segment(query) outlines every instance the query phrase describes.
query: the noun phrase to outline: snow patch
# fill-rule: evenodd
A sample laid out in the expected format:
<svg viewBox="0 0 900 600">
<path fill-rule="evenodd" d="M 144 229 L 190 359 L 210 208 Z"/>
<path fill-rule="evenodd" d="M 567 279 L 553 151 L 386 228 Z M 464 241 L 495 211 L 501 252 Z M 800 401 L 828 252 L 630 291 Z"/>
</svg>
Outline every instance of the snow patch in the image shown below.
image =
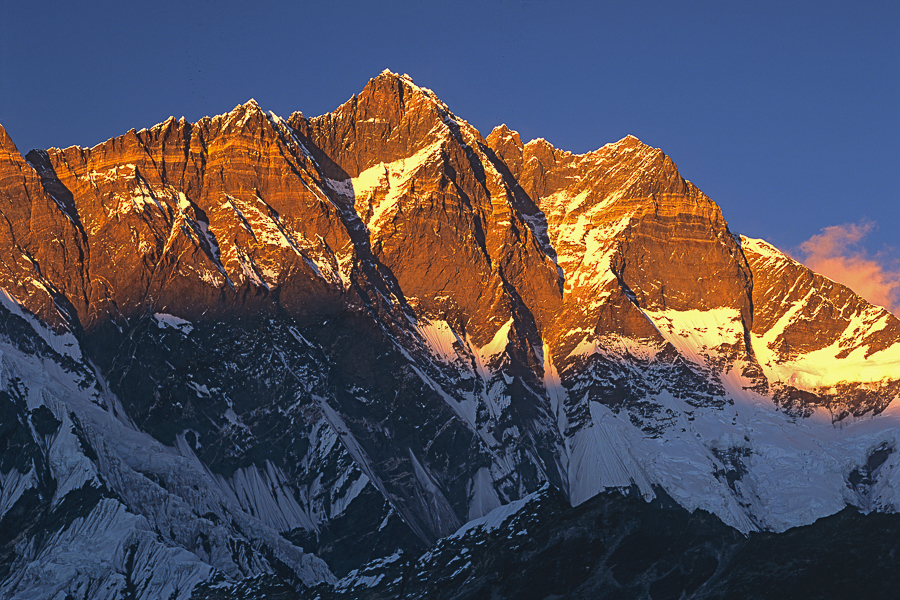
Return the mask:
<svg viewBox="0 0 900 600">
<path fill-rule="evenodd" d="M 514 321 L 512 318 L 498 329 L 490 342 L 480 348 L 473 344 L 467 335 L 467 342 L 472 349 L 475 358 L 477 371 L 487 382 L 491 376 L 490 365 L 495 357 L 505 352 L 509 342 L 509 337 Z"/>
<path fill-rule="evenodd" d="M 456 348 L 464 346 L 463 342 L 446 321 L 440 320 L 431 321 L 422 319 L 415 326 L 434 356 L 447 363 L 451 363 L 463 358 Z"/>
<path fill-rule="evenodd" d="M 718 349 L 725 345 L 733 345 L 742 343 L 744 335 L 743 322 L 739 311 L 728 306 L 714 309 L 681 311 L 669 310 L 659 311 L 643 310 L 644 314 L 648 317 L 665 339 L 670 343 L 684 356 L 700 366 L 707 366 L 708 358 L 716 354 Z"/>
<path fill-rule="evenodd" d="M 168 328 L 177 330 L 188 336 L 193 329 L 193 325 L 191 322 L 167 313 L 154 313 L 154 318 L 156 319 L 158 328 L 163 329 Z"/>
<path fill-rule="evenodd" d="M 417 151 L 410 157 L 387 163 L 379 163 L 365 170 L 351 180 L 357 211 L 370 231 L 377 231 L 381 223 L 396 210 L 400 197 L 407 192 L 418 170 L 431 161 L 439 157 L 444 140 L 439 140 Z"/>
<path fill-rule="evenodd" d="M 540 489 L 520 499 L 499 507 L 482 517 L 474 519 L 463 525 L 449 537 L 458 539 L 472 533 L 485 534 L 500 528 L 508 520 L 544 493 L 549 484 L 545 484 Z"/>
</svg>

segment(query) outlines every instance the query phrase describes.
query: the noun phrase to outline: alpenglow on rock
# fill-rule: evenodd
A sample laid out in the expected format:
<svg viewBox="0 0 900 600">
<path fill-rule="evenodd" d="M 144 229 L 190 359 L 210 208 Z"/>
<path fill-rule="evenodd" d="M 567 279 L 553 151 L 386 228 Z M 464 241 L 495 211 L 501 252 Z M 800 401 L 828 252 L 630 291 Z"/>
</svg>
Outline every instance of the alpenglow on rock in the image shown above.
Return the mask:
<svg viewBox="0 0 900 600">
<path fill-rule="evenodd" d="M 298 112 L 282 119 L 251 101 L 225 114 L 191 123 L 175 119 L 86 148 L 34 150 L 23 156 L 0 129 L 0 598 L 226 598 L 324 589 L 364 596 L 363 565 L 403 564 L 478 518 L 492 523 L 541 491 L 576 507 L 612 489 L 706 511 L 740 533 L 788 530 L 851 507 L 891 513 L 899 507 L 900 323 L 892 314 L 802 266 L 766 242 L 734 235 L 715 203 L 680 175 L 670 157 L 630 136 L 581 156 L 558 150 L 542 139 L 523 144 L 517 133 L 502 125 L 484 137 L 427 89 L 386 70 L 334 112 L 310 119 Z"/>
</svg>

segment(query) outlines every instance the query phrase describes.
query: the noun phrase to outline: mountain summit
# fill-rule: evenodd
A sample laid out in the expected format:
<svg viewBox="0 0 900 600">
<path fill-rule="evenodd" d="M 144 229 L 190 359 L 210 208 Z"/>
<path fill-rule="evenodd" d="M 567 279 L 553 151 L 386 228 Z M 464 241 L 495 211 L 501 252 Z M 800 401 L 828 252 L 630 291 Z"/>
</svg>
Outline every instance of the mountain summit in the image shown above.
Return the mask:
<svg viewBox="0 0 900 600">
<path fill-rule="evenodd" d="M 0 127 L 0 173 L 0 596 L 40 598 L 218 598 L 301 593 L 397 596 L 374 585 L 394 568 L 399 584 L 417 590 L 413 566 L 441 574 L 440 553 L 502 528 L 584 505 L 578 520 L 608 502 L 640 515 L 644 501 L 712 514 L 719 532 L 783 532 L 845 509 L 892 513 L 900 503 L 897 396 L 900 392 L 900 323 L 893 315 L 794 261 L 768 243 L 734 235 L 716 204 L 680 174 L 670 157 L 631 136 L 578 156 L 500 126 L 485 137 L 411 77 L 384 71 L 335 111 L 315 118 L 267 113 L 252 100 L 223 115 L 192 122 L 172 119 L 94 146 L 30 151 L 24 158 Z M 658 563 L 640 582 L 663 581 L 675 566 Z M 614 571 L 614 585 L 630 586 Z"/>
</svg>

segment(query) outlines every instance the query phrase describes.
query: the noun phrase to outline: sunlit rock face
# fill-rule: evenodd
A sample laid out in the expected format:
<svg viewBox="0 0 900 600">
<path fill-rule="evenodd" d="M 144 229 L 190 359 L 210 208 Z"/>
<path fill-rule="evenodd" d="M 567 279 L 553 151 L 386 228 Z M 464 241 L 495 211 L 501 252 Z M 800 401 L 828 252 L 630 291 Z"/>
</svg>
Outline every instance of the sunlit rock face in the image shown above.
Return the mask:
<svg viewBox="0 0 900 600">
<path fill-rule="evenodd" d="M 252 100 L 228 114 L 192 124 L 171 119 L 149 130 L 133 131 L 90 149 L 72 148 L 31 153 L 28 157 L 51 190 L 54 185 L 73 201 L 86 247 L 82 265 L 91 283 L 83 294 L 87 303 L 78 314 L 87 329 L 97 321 L 131 317 L 175 305 L 189 316 L 220 310 L 225 292 L 242 305 L 252 305 L 257 297 L 278 293 L 282 305 L 311 312 L 332 302 L 342 293 L 341 262 L 346 270 L 352 260 L 352 246 L 337 209 L 317 186 L 314 167 L 281 121 L 266 114 Z"/>
<path fill-rule="evenodd" d="M 900 321 L 885 309 L 872 305 L 844 286 L 811 271 L 763 241 L 742 239 L 745 254 L 754 271 L 754 318 L 753 337 L 763 369 L 772 385 L 773 398 L 786 411 L 807 417 L 818 407 L 827 408 L 834 422 L 884 411 L 899 393 L 897 340 L 900 335 Z"/>
<path fill-rule="evenodd" d="M 0 508 L 4 595 L 187 598 L 201 581 L 205 595 L 279 593 L 337 581 L 370 560 L 399 565 L 465 525 L 551 488 L 576 507 L 615 487 L 650 500 L 663 494 L 688 510 L 703 509 L 738 531 L 784 531 L 853 506 L 892 513 L 900 503 L 900 484 L 893 476 L 900 415 L 892 404 L 900 390 L 900 323 L 893 315 L 790 259 L 766 242 L 734 235 L 714 202 L 681 176 L 671 158 L 631 137 L 576 156 L 500 126 L 484 137 L 427 89 L 386 70 L 331 114 L 283 119 L 249 101 L 229 113 L 191 123 L 174 119 L 91 147 L 20 152 L 0 129 L 0 437 Z M 63 545 L 94 537 L 73 563 Z"/>
<path fill-rule="evenodd" d="M 546 323 L 552 320 L 561 300 L 559 273 L 540 240 L 539 223 L 531 223 L 518 207 L 513 181 L 503 175 L 505 167 L 494 155 L 478 131 L 454 115 L 430 90 L 417 87 L 409 78 L 384 73 L 370 82 L 361 94 L 329 114 L 308 121 L 295 114 L 290 122 L 307 136 L 336 173 L 330 183 L 338 196 L 346 198 L 366 229 L 367 240 L 376 259 L 390 270 L 415 313 L 452 322 L 481 346 L 490 340 L 499 327 L 515 312 L 517 319 Z"/>
<path fill-rule="evenodd" d="M 4 216 L 0 239 L 3 255 L 0 277 L 7 293 L 26 302 L 29 310 L 48 323 L 57 327 L 73 317 L 70 298 L 82 305 L 81 293 L 87 285 L 83 270 L 84 238 L 78 228 L 76 212 L 70 197 L 55 197 L 43 188 L 40 174 L 25 161 L 4 129 L 0 126 L 0 210 Z"/>
</svg>

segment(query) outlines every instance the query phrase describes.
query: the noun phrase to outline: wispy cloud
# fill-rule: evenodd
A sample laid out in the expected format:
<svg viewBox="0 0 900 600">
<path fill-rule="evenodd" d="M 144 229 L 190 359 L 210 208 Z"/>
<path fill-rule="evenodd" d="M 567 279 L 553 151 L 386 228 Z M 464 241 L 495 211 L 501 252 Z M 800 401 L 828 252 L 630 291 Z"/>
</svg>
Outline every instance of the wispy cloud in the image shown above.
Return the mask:
<svg viewBox="0 0 900 600">
<path fill-rule="evenodd" d="M 821 232 L 801 244 L 799 248 L 802 262 L 809 268 L 851 288 L 858 294 L 870 302 L 884 307 L 896 314 L 900 314 L 900 265 L 884 252 L 870 254 L 860 243 L 877 225 L 871 221 L 863 221 L 857 224 L 847 224 L 825 227 Z"/>
</svg>

